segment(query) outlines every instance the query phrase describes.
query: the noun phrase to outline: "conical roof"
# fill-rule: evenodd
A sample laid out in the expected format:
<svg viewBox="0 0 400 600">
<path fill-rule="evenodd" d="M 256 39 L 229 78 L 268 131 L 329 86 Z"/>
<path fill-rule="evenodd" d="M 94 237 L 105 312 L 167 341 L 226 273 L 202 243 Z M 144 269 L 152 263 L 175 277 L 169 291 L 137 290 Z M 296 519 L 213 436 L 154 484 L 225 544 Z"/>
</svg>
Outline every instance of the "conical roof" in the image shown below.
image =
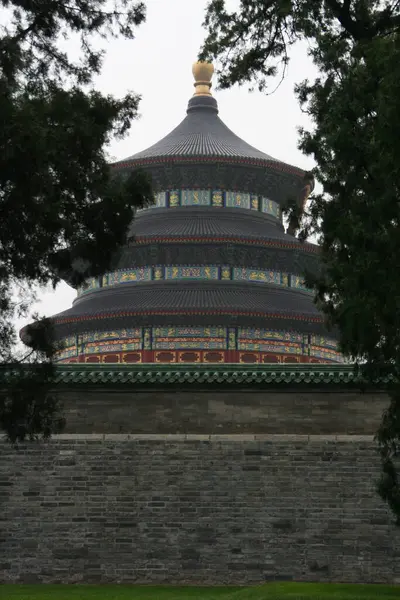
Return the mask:
<svg viewBox="0 0 400 600">
<path fill-rule="evenodd" d="M 178 126 L 165 137 L 150 147 L 127 158 L 125 161 L 166 156 L 214 156 L 234 158 L 252 158 L 264 161 L 277 161 L 272 157 L 256 149 L 240 138 L 227 127 L 218 115 L 217 101 L 211 97 L 194 97 L 189 102 L 186 116 Z"/>
<path fill-rule="evenodd" d="M 200 188 L 208 187 L 211 180 L 216 188 L 239 190 L 262 194 L 281 204 L 286 203 L 289 198 L 296 198 L 297 202 L 301 205 L 313 187 L 313 181 L 305 171 L 281 161 L 253 147 L 228 128 L 218 115 L 218 107 L 217 102 L 210 92 L 213 69 L 212 65 L 205 63 L 196 63 L 193 67 L 195 94 L 189 101 L 186 115 L 179 125 L 163 138 L 148 148 L 115 163 L 113 167 L 117 170 L 126 171 L 141 167 L 150 172 L 155 189 Z M 168 168 L 173 165 L 182 167 L 171 172 Z M 201 171 L 195 170 L 194 165 L 201 165 Z M 207 163 L 209 170 L 203 170 Z"/>
</svg>

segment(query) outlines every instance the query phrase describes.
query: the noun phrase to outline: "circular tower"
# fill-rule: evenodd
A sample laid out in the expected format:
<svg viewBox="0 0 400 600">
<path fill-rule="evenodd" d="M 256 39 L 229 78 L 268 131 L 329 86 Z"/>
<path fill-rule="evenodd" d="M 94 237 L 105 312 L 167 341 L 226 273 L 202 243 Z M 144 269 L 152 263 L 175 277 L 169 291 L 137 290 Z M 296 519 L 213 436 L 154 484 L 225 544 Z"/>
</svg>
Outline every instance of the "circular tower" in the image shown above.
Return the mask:
<svg viewBox="0 0 400 600">
<path fill-rule="evenodd" d="M 53 317 L 57 338 L 63 341 L 63 348 L 56 357 L 60 362 L 181 363 L 267 363 L 342 362 L 334 337 L 325 330 L 323 317 L 316 309 L 311 291 L 304 287 L 303 271 L 318 269 L 318 247 L 298 240 L 285 232 L 282 221 L 282 206 L 292 197 L 302 206 L 314 185 L 304 171 L 281 162 L 257 150 L 235 135 L 219 118 L 217 102 L 210 93 L 213 65 L 206 63 L 194 63 L 195 92 L 188 104 L 186 117 L 170 134 L 149 148 L 113 165 L 117 173 L 123 174 L 139 167 L 150 174 L 156 194 L 155 206 L 138 211 L 130 229 L 128 244 L 115 260 L 112 269 L 101 277 L 88 280 L 79 290 L 73 307 Z"/>
</svg>

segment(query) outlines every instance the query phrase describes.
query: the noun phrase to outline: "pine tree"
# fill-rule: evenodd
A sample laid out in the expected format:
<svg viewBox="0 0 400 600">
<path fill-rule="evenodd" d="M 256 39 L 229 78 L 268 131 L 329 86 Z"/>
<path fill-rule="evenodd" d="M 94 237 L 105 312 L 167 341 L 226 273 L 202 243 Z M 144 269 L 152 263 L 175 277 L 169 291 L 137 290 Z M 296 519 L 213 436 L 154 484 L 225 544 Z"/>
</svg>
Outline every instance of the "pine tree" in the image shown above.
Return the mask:
<svg viewBox="0 0 400 600">
<path fill-rule="evenodd" d="M 111 8 L 107 0 L 28 0 L 2 0 L 3 16 L 8 21 L 0 30 L 0 363 L 15 362 L 13 349 L 17 336 L 13 323 L 16 315 L 26 314 L 33 301 L 35 284 L 56 284 L 66 270 L 76 283 L 106 271 L 112 257 L 125 242 L 128 228 L 136 209 L 152 201 L 150 182 L 140 172 L 124 179 L 114 177 L 107 159 L 106 147 L 111 138 L 125 136 L 137 114 L 140 97 L 130 93 L 121 99 L 103 95 L 93 88 L 93 78 L 101 71 L 103 52 L 94 46 L 93 39 L 116 37 L 133 38 L 135 29 L 146 19 L 144 3 L 127 0 L 115 0 Z M 0 398 L 0 425 L 14 441 L 29 436 L 48 435 L 62 425 L 56 401 L 48 396 L 53 349 L 50 321 L 43 320 L 28 330 L 32 352 L 24 360 L 42 367 L 34 369 L 24 368 L 22 379 L 10 377 L 10 385 Z M 76 61 L 60 49 L 60 41 L 71 36 L 80 41 L 81 53 Z"/>
<path fill-rule="evenodd" d="M 311 58 L 320 71 L 316 81 L 299 82 L 296 91 L 302 107 L 311 117 L 312 131 L 300 130 L 299 147 L 317 163 L 314 173 L 323 186 L 323 193 L 312 197 L 306 212 L 299 215 L 294 206 L 288 206 L 287 213 L 300 238 L 316 235 L 320 243 L 323 272 L 318 279 L 307 277 L 307 284 L 314 286 L 317 303 L 326 315 L 328 323 L 339 328 L 341 349 L 370 382 L 383 374 L 400 382 L 400 276 L 398 267 L 400 256 L 400 3 L 396 1 L 359 0 L 242 0 L 236 13 L 227 11 L 223 0 L 212 0 L 208 6 L 205 22 L 208 33 L 201 55 L 202 59 L 216 59 L 220 67 L 220 86 L 224 88 L 243 83 L 266 90 L 272 77 L 284 74 L 289 59 L 290 47 L 300 40 L 307 41 Z M 390 403 L 376 437 L 382 459 L 383 475 L 378 487 L 379 494 L 386 500 L 400 525 L 400 487 L 395 462 L 400 449 L 400 383 L 395 383 L 390 390 Z"/>
</svg>

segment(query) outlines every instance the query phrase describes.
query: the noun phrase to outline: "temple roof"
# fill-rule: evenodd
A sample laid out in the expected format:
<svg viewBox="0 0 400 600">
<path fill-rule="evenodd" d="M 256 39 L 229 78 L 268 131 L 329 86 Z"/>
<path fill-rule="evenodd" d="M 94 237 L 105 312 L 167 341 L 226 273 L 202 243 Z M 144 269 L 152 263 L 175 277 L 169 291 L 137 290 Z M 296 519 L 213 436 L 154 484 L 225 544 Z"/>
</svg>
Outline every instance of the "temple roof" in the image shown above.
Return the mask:
<svg viewBox="0 0 400 600">
<path fill-rule="evenodd" d="M 180 157 L 184 158 L 195 157 L 209 157 L 239 159 L 254 159 L 267 163 L 286 164 L 255 148 L 240 138 L 224 124 L 218 115 L 218 105 L 210 92 L 213 67 L 210 63 L 195 63 L 192 70 L 195 78 L 195 94 L 189 101 L 186 116 L 180 124 L 164 138 L 148 148 L 115 163 L 115 167 L 122 163 L 139 162 L 162 157 Z"/>
<path fill-rule="evenodd" d="M 142 169 L 150 175 L 154 190 L 160 191 L 179 189 L 208 189 L 211 185 L 213 189 L 234 190 L 265 196 L 281 205 L 294 197 L 299 206 L 303 206 L 314 185 L 313 177 L 305 171 L 275 158 L 255 148 L 240 138 L 228 128 L 218 116 L 218 105 L 210 92 L 213 67 L 210 63 L 195 63 L 193 67 L 195 94 L 188 102 L 187 115 L 179 125 L 165 137 L 150 147 L 114 163 L 112 167 L 117 172 L 125 173 L 138 168 Z"/>
<path fill-rule="evenodd" d="M 216 321 L 220 325 L 235 323 L 242 326 L 262 326 L 267 327 L 278 324 L 293 330 L 326 334 L 323 319 L 313 303 L 310 294 L 296 290 L 286 289 L 279 286 L 227 281 L 202 282 L 201 288 L 195 281 L 156 281 L 127 284 L 96 293 L 90 293 L 75 300 L 73 307 L 54 316 L 54 321 L 57 325 L 58 335 L 63 336 L 73 334 L 82 330 L 88 331 L 99 328 L 101 321 L 105 327 L 131 326 L 133 319 L 137 327 L 144 322 L 150 322 L 156 325 L 183 323 L 189 324 L 194 318 L 196 323 L 206 321 L 210 326 Z"/>
<path fill-rule="evenodd" d="M 201 288 L 196 281 L 165 281 L 161 282 L 148 282 L 127 284 L 103 290 L 99 293 L 89 294 L 74 301 L 73 307 L 54 317 L 57 319 L 62 316 L 75 316 L 87 314 L 88 308 L 91 315 L 95 315 L 104 311 L 123 311 L 127 310 L 140 311 L 166 310 L 173 309 L 187 310 L 224 309 L 228 312 L 241 311 L 267 312 L 271 310 L 281 313 L 306 313 L 313 316 L 321 316 L 309 294 L 296 289 L 295 291 L 271 284 L 267 285 L 226 281 L 202 282 Z"/>
<path fill-rule="evenodd" d="M 252 215 L 249 210 L 231 209 L 226 209 L 221 210 L 207 207 L 189 209 L 185 208 L 165 209 L 150 210 L 135 217 L 129 231 L 130 236 L 217 236 L 235 236 L 249 238 L 266 238 L 283 240 L 301 245 L 295 237 L 285 234 L 282 224 L 263 215 Z M 173 209 L 173 219 L 171 213 Z"/>
<path fill-rule="evenodd" d="M 253 147 L 240 138 L 229 129 L 218 116 L 217 104 L 214 98 L 195 98 L 189 101 L 187 115 L 175 129 L 162 139 L 147 149 L 128 157 L 125 161 L 163 156 L 212 156 L 238 158 L 253 158 L 265 161 L 279 161 Z"/>
</svg>

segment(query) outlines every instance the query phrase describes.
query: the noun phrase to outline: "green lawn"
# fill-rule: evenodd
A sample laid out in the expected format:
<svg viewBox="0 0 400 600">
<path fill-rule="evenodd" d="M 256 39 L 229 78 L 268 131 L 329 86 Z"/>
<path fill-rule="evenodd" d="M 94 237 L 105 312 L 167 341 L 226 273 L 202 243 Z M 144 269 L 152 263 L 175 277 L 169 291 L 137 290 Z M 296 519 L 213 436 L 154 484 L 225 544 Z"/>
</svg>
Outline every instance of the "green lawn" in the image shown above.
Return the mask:
<svg viewBox="0 0 400 600">
<path fill-rule="evenodd" d="M 385 600 L 400 600 L 400 586 L 333 584 L 281 583 L 271 583 L 260 586 L 240 588 L 236 587 L 186 587 L 164 586 L 82 585 L 4 585 L 0 586 L 0 596 L 6 600 L 135 600 L 276 600 L 371 600 L 377 600 L 381 597 Z"/>
</svg>

